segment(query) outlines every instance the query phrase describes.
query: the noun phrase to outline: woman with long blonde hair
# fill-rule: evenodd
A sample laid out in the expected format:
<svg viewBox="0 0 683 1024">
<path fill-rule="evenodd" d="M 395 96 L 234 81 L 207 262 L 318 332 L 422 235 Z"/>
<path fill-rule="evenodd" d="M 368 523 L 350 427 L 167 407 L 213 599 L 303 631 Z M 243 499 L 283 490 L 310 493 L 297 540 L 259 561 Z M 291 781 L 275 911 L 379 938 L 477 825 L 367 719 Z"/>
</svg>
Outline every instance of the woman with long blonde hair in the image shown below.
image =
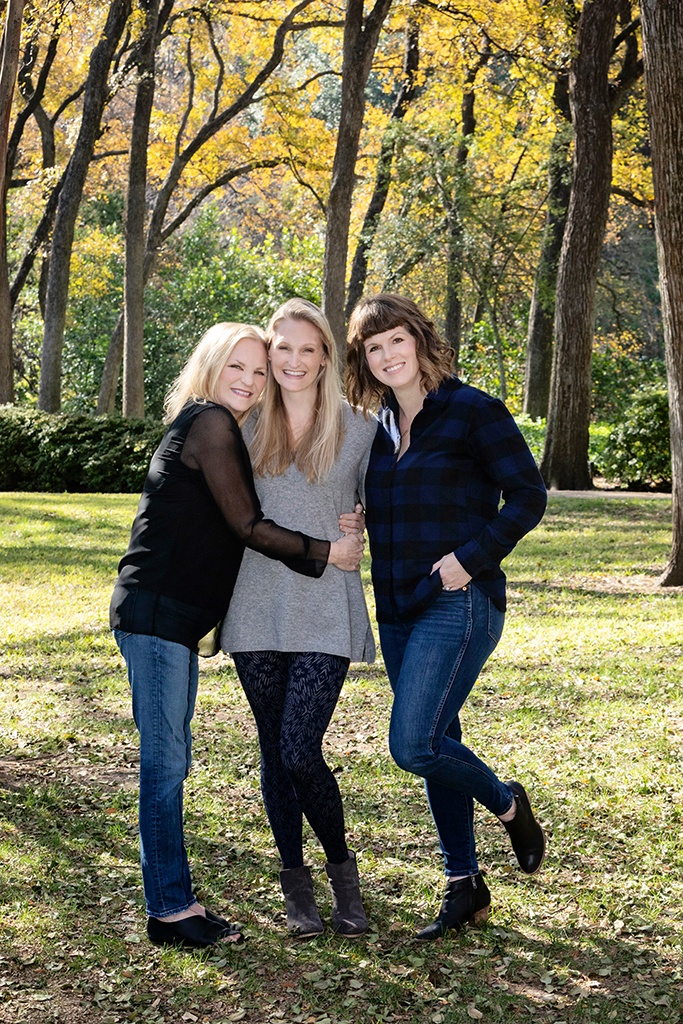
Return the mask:
<svg viewBox="0 0 683 1024">
<path fill-rule="evenodd" d="M 119 574 L 110 605 L 110 624 L 128 669 L 135 722 L 140 735 L 140 853 L 147 913 L 147 935 L 154 944 L 193 948 L 242 939 L 239 928 L 200 905 L 194 896 L 183 836 L 183 785 L 191 764 L 191 723 L 197 691 L 199 642 L 225 615 L 245 547 L 257 550 L 270 559 L 283 559 L 299 573 L 319 578 L 333 565 L 343 569 L 357 568 L 362 552 L 362 540 L 349 536 L 338 542 L 318 540 L 265 519 L 254 490 L 249 456 L 237 424 L 260 397 L 267 380 L 267 358 L 264 335 L 256 326 L 224 322 L 207 331 L 169 392 L 166 404 L 168 429 L 151 461 L 127 550 L 119 565 Z"/>
<path fill-rule="evenodd" d="M 333 896 L 333 930 L 351 937 L 367 930 L 354 853 L 347 848 L 342 801 L 337 782 L 322 755 L 322 741 L 351 661 L 374 661 L 374 645 L 359 573 L 327 573 L 319 580 L 296 578 L 286 566 L 268 562 L 256 553 L 246 552 L 222 635 L 222 648 L 231 653 L 256 720 L 261 750 L 261 783 L 265 806 L 282 864 L 280 879 L 285 899 L 288 931 L 301 939 L 322 933 L 323 925 L 315 902 L 310 869 L 304 864 L 302 825 L 305 816 L 323 848 L 327 858 L 326 871 Z M 266 331 L 271 373 L 261 405 L 245 421 L 244 432 L 254 467 L 256 489 L 265 512 L 281 521 L 312 525 L 330 539 L 338 537 L 340 516 L 352 512 L 363 495 L 364 475 L 377 423 L 355 412 L 340 396 L 336 346 L 328 323 L 318 307 L 297 297 L 283 304 L 273 315 Z"/>
</svg>

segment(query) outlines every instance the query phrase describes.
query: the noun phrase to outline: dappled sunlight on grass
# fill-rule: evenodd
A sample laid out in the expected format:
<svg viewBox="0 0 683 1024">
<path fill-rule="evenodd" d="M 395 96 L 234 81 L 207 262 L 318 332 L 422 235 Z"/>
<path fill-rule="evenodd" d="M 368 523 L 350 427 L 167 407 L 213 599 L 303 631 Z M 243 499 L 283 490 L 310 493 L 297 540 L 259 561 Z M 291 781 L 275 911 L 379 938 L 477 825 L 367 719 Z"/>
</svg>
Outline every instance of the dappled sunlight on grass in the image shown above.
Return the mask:
<svg viewBox="0 0 683 1024">
<path fill-rule="evenodd" d="M 504 829 L 482 808 L 476 809 L 479 856 L 494 900 L 489 924 L 425 947 L 412 942 L 413 930 L 436 914 L 443 886 L 439 851 L 421 783 L 392 764 L 386 742 L 391 696 L 382 665 L 353 665 L 326 738 L 326 754 L 343 792 L 350 843 L 357 852 L 372 931 L 355 944 L 327 934 L 313 943 L 297 943 L 286 938 L 276 853 L 261 802 L 256 730 L 229 657 L 204 661 L 195 724 L 194 763 L 186 789 L 187 838 L 200 899 L 247 924 L 248 943 L 197 956 L 151 948 L 144 936 L 144 914 L 137 858 L 136 807 L 137 739 L 131 718 L 125 669 L 107 627 L 107 602 L 135 509 L 135 496 L 0 495 L 0 584 L 2 588 L 0 722 L 0 965 L 7 984 L 0 987 L 0 1024 L 166 1022 L 243 1020 L 248 1024 L 462 1024 L 467 1020 L 651 1024 L 680 1021 L 683 998 L 683 795 L 682 592 L 657 589 L 656 579 L 668 555 L 671 502 L 552 498 L 545 522 L 508 558 L 509 610 L 505 633 L 462 714 L 466 740 L 506 778 L 521 778 L 549 835 L 547 859 L 540 874 L 528 879 L 516 869 Z M 324 919 L 331 915 L 321 849 L 307 830 L 306 849 Z"/>
</svg>

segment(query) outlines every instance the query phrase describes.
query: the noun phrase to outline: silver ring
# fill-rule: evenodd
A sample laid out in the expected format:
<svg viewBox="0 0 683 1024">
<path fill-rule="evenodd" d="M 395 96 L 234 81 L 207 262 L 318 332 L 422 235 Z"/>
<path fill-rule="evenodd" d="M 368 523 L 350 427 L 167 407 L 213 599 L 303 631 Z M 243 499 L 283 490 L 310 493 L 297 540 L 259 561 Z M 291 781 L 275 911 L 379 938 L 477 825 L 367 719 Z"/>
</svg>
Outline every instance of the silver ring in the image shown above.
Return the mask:
<svg viewBox="0 0 683 1024">
<path fill-rule="evenodd" d="M 448 586 L 444 586 L 443 589 L 446 591 L 451 591 L 452 589 L 452 588 Z"/>
</svg>

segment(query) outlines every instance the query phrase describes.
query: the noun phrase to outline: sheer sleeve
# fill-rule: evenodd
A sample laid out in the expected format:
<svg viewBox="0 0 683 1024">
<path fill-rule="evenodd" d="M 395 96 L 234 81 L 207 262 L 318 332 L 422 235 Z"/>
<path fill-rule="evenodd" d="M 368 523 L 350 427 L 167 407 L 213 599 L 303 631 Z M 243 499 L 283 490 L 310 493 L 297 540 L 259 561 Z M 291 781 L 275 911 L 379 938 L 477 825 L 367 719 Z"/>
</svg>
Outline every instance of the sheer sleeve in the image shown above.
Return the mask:
<svg viewBox="0 0 683 1024">
<path fill-rule="evenodd" d="M 287 529 L 264 517 L 254 486 L 250 461 L 238 425 L 228 410 L 209 405 L 194 421 L 183 446 L 181 461 L 189 467 L 200 471 L 229 528 L 244 545 L 274 559 L 280 560 L 296 572 L 311 577 L 320 577 L 328 562 L 330 541 L 311 538 L 304 534 Z"/>
</svg>

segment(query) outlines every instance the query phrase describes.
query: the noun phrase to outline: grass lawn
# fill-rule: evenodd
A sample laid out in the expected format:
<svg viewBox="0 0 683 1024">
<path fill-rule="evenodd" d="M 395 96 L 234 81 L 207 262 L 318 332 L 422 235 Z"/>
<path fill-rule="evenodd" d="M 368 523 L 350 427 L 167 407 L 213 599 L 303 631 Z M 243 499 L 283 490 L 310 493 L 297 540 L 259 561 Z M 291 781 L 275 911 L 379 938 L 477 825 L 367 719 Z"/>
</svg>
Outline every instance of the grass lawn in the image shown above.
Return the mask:
<svg viewBox="0 0 683 1024">
<path fill-rule="evenodd" d="M 510 605 L 505 634 L 464 711 L 465 738 L 505 777 L 524 781 L 549 835 L 548 857 L 540 874 L 528 879 L 514 866 L 504 831 L 484 810 L 477 810 L 479 851 L 494 903 L 488 925 L 423 947 L 412 940 L 413 930 L 436 915 L 442 891 L 441 863 L 421 784 L 392 765 L 386 745 L 389 696 L 382 665 L 353 667 L 328 734 L 327 753 L 344 793 L 351 845 L 357 852 L 372 931 L 354 943 L 332 935 L 302 944 L 286 937 L 277 858 L 260 801 L 256 732 L 229 658 L 204 662 L 195 725 L 195 761 L 186 792 L 187 836 L 199 898 L 248 925 L 249 942 L 211 956 L 158 950 L 146 942 L 136 834 L 137 737 L 132 723 L 124 668 L 106 625 L 109 595 L 137 501 L 133 496 L 3 494 L 0 505 L 0 1024 L 116 1024 L 126 1021 L 303 1024 L 373 1024 L 381 1022 L 653 1022 L 683 1022 L 683 805 L 682 592 L 657 590 L 655 580 L 669 553 L 670 501 L 552 498 L 544 522 L 507 561 Z M 324 917 L 330 918 L 321 851 L 308 833 L 307 860 L 313 865 Z"/>
</svg>

